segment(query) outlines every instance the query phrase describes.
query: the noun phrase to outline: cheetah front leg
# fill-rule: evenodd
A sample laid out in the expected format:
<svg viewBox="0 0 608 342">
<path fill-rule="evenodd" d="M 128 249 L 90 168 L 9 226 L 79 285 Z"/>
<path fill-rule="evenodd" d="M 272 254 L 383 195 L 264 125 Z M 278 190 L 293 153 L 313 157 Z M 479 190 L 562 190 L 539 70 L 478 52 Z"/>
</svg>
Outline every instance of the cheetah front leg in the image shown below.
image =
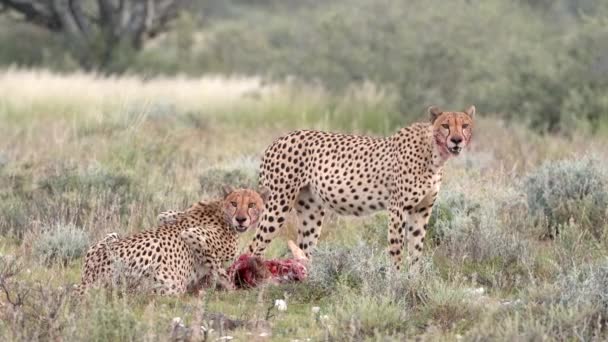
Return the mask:
<svg viewBox="0 0 608 342">
<path fill-rule="evenodd" d="M 429 220 L 435 200 L 437 196 L 437 192 L 432 192 L 413 208 L 408 211 L 407 216 L 408 226 L 407 231 L 408 253 L 409 264 L 412 266 L 418 262 L 421 256 Z"/>
<path fill-rule="evenodd" d="M 214 250 L 208 247 L 207 241 L 206 241 L 201 232 L 199 227 L 187 229 L 181 232 L 180 237 L 186 243 L 193 253 L 196 261 L 198 263 L 208 270 L 209 273 L 214 279 L 219 284 L 225 289 L 230 290 L 234 288 L 232 282 L 230 282 L 226 272 L 222 266 Z"/>
<path fill-rule="evenodd" d="M 213 283 L 219 284 L 223 289 L 228 290 L 234 290 L 235 288 L 234 284 L 230 280 L 225 270 L 220 263 L 215 255 L 207 255 L 203 260 L 204 265 L 208 268 L 211 275 L 212 275 L 212 279 Z"/>
<path fill-rule="evenodd" d="M 279 190 L 271 187 L 271 196 L 265 204 L 265 211 L 261 219 L 253 240 L 248 248 L 249 252 L 257 256 L 261 256 L 271 241 L 278 233 L 284 224 L 287 216 L 293 207 L 296 196 L 296 191 L 294 185 L 288 188 Z"/>
<path fill-rule="evenodd" d="M 389 209 L 389 230 L 388 234 L 389 246 L 389 253 L 393 261 L 394 266 L 396 270 L 400 270 L 402 262 L 402 254 L 404 238 L 404 229 L 405 223 L 403 211 L 392 205 Z"/>
</svg>

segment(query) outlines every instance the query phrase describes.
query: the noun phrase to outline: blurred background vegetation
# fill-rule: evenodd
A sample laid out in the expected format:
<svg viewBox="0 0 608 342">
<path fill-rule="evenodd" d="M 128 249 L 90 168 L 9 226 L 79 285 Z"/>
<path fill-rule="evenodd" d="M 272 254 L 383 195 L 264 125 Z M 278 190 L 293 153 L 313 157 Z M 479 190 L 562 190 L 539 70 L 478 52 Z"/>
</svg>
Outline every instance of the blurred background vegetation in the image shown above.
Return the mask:
<svg viewBox="0 0 608 342">
<path fill-rule="evenodd" d="M 608 51 L 608 1 L 602 0 L 109 0 L 0 0 L 0 335 L 3 341 L 182 341 L 202 327 L 211 328 L 215 312 L 255 323 L 262 330 L 208 331 L 208 341 L 229 334 L 236 340 L 297 340 L 608 341 Z M 72 285 L 80 281 L 83 259 L 89 245 L 114 232 L 122 236 L 157 226 L 156 217 L 161 211 L 183 209 L 196 201 L 218 196 L 222 184 L 255 187 L 262 152 L 279 134 L 302 128 L 385 135 L 424 117 L 424 109 L 432 104 L 456 110 L 472 103 L 478 106 L 475 137 L 467 153 L 447 163 L 442 189 L 432 214 L 420 273 L 392 273 L 386 248 L 387 213 L 358 219 L 328 213 L 308 282 L 226 293 L 209 291 L 207 296 L 166 298 L 94 291 L 80 301 L 71 295 Z M 272 258 L 289 256 L 285 240 L 295 239 L 298 228 L 291 218 L 266 255 Z M 288 311 L 272 309 L 277 298 L 288 302 Z M 239 242 L 242 251 L 255 234 L 251 230 Z"/>
<path fill-rule="evenodd" d="M 107 74 L 172 75 L 232 74 L 261 76 L 270 80 L 287 79 L 296 82 L 317 83 L 332 92 L 343 93 L 356 84 L 370 83 L 398 94 L 395 111 L 419 114 L 430 103 L 456 109 L 473 102 L 481 111 L 512 120 L 522 120 L 538 131 L 567 134 L 576 128 L 591 132 L 608 132 L 608 2 L 601 0 L 462 0 L 446 2 L 439 0 L 392 1 L 388 0 L 239 0 L 163 1 L 176 5 L 162 19 L 143 29 L 139 37 L 128 36 L 127 31 L 116 30 L 116 21 L 91 21 L 96 25 L 84 44 L 75 44 L 75 35 L 15 11 L 14 3 L 55 3 L 51 1 L 1 0 L 4 10 L 0 17 L 0 66 L 41 67 L 63 72 L 85 69 Z M 82 2 L 83 12 L 94 19 L 102 16 L 97 4 L 102 2 L 117 5 L 117 1 L 86 1 Z M 134 4 L 134 14 L 140 1 L 120 1 Z"/>
</svg>

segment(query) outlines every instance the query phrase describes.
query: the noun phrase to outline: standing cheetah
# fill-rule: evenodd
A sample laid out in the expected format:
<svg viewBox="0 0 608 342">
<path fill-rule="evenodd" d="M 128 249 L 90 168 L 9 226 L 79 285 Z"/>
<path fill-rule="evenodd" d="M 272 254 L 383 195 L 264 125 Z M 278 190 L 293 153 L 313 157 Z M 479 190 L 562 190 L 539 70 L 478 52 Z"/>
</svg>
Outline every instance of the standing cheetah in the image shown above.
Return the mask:
<svg viewBox="0 0 608 342">
<path fill-rule="evenodd" d="M 93 284 L 100 282 L 111 285 L 115 276 L 120 275 L 129 283 L 145 281 L 150 282 L 158 294 L 177 294 L 194 291 L 206 275 L 217 276 L 220 284 L 227 288 L 232 288 L 221 263 L 235 260 L 238 247 L 238 235 L 255 226 L 264 210 L 264 199 L 267 195 L 267 191 L 257 192 L 245 189 L 239 190 L 226 189 L 224 199 L 207 202 L 198 202 L 185 211 L 168 214 L 161 225 L 153 230 L 144 231 L 122 239 L 113 233 L 89 249 L 86 255 L 81 285 L 79 287 L 80 294 Z"/>
<path fill-rule="evenodd" d="M 278 139 L 266 149 L 263 157 L 260 175 L 260 184 L 269 188 L 271 193 L 259 226 L 249 249 L 254 255 L 261 255 L 271 240 L 282 227 L 289 212 L 295 207 L 299 221 L 298 244 L 308 258 L 320 235 L 324 215 L 328 208 L 340 214 L 360 216 L 383 210 L 388 210 L 390 219 L 388 237 L 390 254 L 397 269 L 401 265 L 403 244 L 407 239 L 410 264 L 416 262 L 421 254 L 429 217 L 441 184 L 443 164 L 452 156 L 458 155 L 469 144 L 472 134 L 475 107 L 471 106 L 463 112 L 445 112 L 435 107 L 429 107 L 430 122 L 416 123 L 399 131 L 390 137 L 378 138 L 306 130 L 293 132 Z"/>
</svg>

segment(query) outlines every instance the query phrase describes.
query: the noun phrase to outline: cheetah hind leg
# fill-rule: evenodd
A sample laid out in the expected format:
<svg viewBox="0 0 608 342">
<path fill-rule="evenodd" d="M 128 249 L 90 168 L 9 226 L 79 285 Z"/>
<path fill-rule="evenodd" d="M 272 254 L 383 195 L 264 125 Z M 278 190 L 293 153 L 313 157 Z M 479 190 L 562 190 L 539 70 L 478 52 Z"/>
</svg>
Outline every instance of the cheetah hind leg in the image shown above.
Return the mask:
<svg viewBox="0 0 608 342">
<path fill-rule="evenodd" d="M 287 216 L 293 207 L 293 203 L 296 197 L 296 191 L 295 189 L 300 187 L 294 185 L 287 189 L 281 192 L 274 193 L 265 204 L 266 209 L 257 228 L 256 233 L 248 249 L 253 255 L 261 257 L 271 240 L 276 236 L 283 226 Z"/>
<path fill-rule="evenodd" d="M 300 191 L 295 202 L 295 206 L 298 218 L 298 234 L 297 245 L 304 253 L 306 258 L 310 258 L 312 252 L 317 243 L 321 232 L 325 210 L 323 203 L 313 195 L 313 194 L 308 186 Z"/>
<path fill-rule="evenodd" d="M 79 284 L 74 284 L 73 288 L 74 292 L 77 296 L 82 296 L 90 286 L 92 286 L 99 278 L 103 278 L 103 270 L 105 262 L 111 261 L 112 255 L 111 247 L 113 243 L 117 242 L 120 238 L 118 234 L 114 232 L 108 234 L 101 240 L 89 248 L 85 257 L 84 268 L 81 283 Z"/>
</svg>

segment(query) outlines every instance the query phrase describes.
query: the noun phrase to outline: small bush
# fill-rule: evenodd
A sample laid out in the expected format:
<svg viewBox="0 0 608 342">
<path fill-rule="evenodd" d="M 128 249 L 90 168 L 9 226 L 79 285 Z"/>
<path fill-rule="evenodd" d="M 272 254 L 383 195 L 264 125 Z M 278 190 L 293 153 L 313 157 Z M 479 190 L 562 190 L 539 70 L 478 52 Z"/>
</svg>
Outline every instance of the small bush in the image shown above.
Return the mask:
<svg viewBox="0 0 608 342">
<path fill-rule="evenodd" d="M 346 340 L 362 340 L 368 337 L 372 337 L 379 333 L 381 336 L 402 334 L 413 327 L 409 318 L 408 311 L 402 306 L 394 302 L 388 297 L 364 296 L 352 291 L 344 290 L 334 305 L 330 307 L 331 325 L 338 338 Z"/>
<path fill-rule="evenodd" d="M 309 271 L 308 286 L 311 292 L 316 294 L 320 297 L 333 294 L 340 289 L 347 288 L 380 300 L 388 299 L 403 305 L 413 305 L 419 301 L 421 297 L 425 297 L 425 290 L 421 285 L 438 275 L 432 262 L 423 257 L 418 263 L 415 271 L 396 272 L 384 246 L 371 246 L 361 241 L 354 246 L 335 245 L 326 243 L 320 245 L 315 251 L 313 262 Z M 405 260 L 403 266 L 407 265 Z"/>
<path fill-rule="evenodd" d="M 126 175 L 110 172 L 104 169 L 96 168 L 90 168 L 82 172 L 68 168 L 57 172 L 42 180 L 38 184 L 39 188 L 49 193 L 49 195 L 62 195 L 66 193 L 75 192 L 83 193 L 87 195 L 93 195 L 102 192 L 107 192 L 119 195 L 128 195 L 131 189 L 131 178 Z"/>
<path fill-rule="evenodd" d="M 44 231 L 35 241 L 33 245 L 33 252 L 40 260 L 48 264 L 59 262 L 65 265 L 71 261 L 84 255 L 89 247 L 89 239 L 87 234 L 82 230 L 71 224 L 65 225 L 57 224 Z"/>
<path fill-rule="evenodd" d="M 438 244 L 449 231 L 453 230 L 457 227 L 467 224 L 472 224 L 475 217 L 480 208 L 479 203 L 475 202 L 463 193 L 459 191 L 445 191 L 440 193 L 439 197 L 433 208 L 429 224 L 430 229 L 428 233 L 427 241 L 433 241 Z"/>
<path fill-rule="evenodd" d="M 514 228 L 509 218 L 510 205 L 517 200 L 509 188 L 494 189 L 490 194 L 470 193 L 466 195 L 458 191 L 444 191 L 433 213 L 430 238 L 440 243 L 436 252 L 440 256 L 444 257 L 445 262 L 449 265 L 446 270 L 451 273 L 455 267 L 484 286 L 505 288 L 509 289 L 515 285 L 520 285 L 521 279 L 528 279 L 527 269 L 533 262 L 531 243 Z M 496 269 L 508 270 L 507 272 L 495 273 Z"/>
<path fill-rule="evenodd" d="M 567 307 L 593 307 L 601 311 L 602 317 L 608 317 L 608 261 L 605 260 L 594 265 L 587 266 L 583 269 L 576 269 L 572 270 L 567 274 L 561 276 L 557 283 L 560 289 L 557 301 L 558 303 Z"/>
<path fill-rule="evenodd" d="M 470 199 L 471 196 L 458 191 L 444 191 L 434 209 L 430 221 L 432 232 L 432 237 L 442 242 L 441 248 L 452 258 L 459 260 L 468 260 L 477 262 L 495 258 L 502 258 L 520 260 L 526 247 L 524 242 L 515 233 L 502 226 L 502 222 L 498 220 L 501 209 L 501 201 L 496 198 L 488 198 L 483 201 L 479 199 Z"/>
<path fill-rule="evenodd" d="M 311 267 L 308 281 L 311 287 L 317 291 L 326 295 L 331 293 L 336 290 L 339 284 L 353 288 L 360 288 L 371 279 L 378 279 L 384 276 L 388 270 L 389 265 L 388 260 L 384 252 L 380 249 L 371 247 L 367 244 L 360 242 L 359 244 L 350 247 L 325 243 L 317 247 L 314 254 L 314 261 Z"/>
<path fill-rule="evenodd" d="M 378 213 L 369 218 L 366 218 L 363 222 L 362 226 L 359 231 L 361 235 L 361 239 L 367 243 L 375 247 L 385 247 L 387 243 L 387 235 L 389 222 L 388 213 Z"/>
<path fill-rule="evenodd" d="M 259 162 L 252 158 L 244 158 L 236 159 L 234 162 L 207 169 L 203 173 L 199 178 L 200 185 L 203 192 L 213 194 L 221 194 L 222 186 L 227 185 L 237 188 L 249 188 L 256 189 L 258 182 L 258 168 Z"/>
<path fill-rule="evenodd" d="M 499 315 L 472 328 L 465 340 L 557 340 L 561 341 L 572 340 L 598 341 L 607 339 L 606 320 L 608 313 L 608 294 L 605 290 L 608 286 L 608 264 L 604 261 L 584 266 L 575 266 L 558 275 L 555 283 L 529 288 L 527 296 L 522 303 L 523 307 L 517 310 L 516 316 L 511 315 L 507 316 Z"/>
<path fill-rule="evenodd" d="M 606 221 L 606 213 L 608 206 L 608 178 L 599 161 L 589 157 L 578 160 L 565 160 L 553 162 L 548 162 L 527 176 L 523 182 L 523 187 L 531 213 L 541 219 L 546 219 L 547 224 L 553 229 L 559 225 L 568 223 L 571 218 L 583 227 L 587 227 L 597 238 L 602 234 Z"/>
<path fill-rule="evenodd" d="M 104 300 L 101 296 L 96 296 L 89 319 L 78 322 L 89 328 L 81 332 L 88 331 L 86 339 L 92 341 L 123 341 L 136 340 L 142 332 L 143 323 L 139 323 L 133 310 L 126 301 L 119 300 L 115 298 L 109 301 Z"/>
</svg>

